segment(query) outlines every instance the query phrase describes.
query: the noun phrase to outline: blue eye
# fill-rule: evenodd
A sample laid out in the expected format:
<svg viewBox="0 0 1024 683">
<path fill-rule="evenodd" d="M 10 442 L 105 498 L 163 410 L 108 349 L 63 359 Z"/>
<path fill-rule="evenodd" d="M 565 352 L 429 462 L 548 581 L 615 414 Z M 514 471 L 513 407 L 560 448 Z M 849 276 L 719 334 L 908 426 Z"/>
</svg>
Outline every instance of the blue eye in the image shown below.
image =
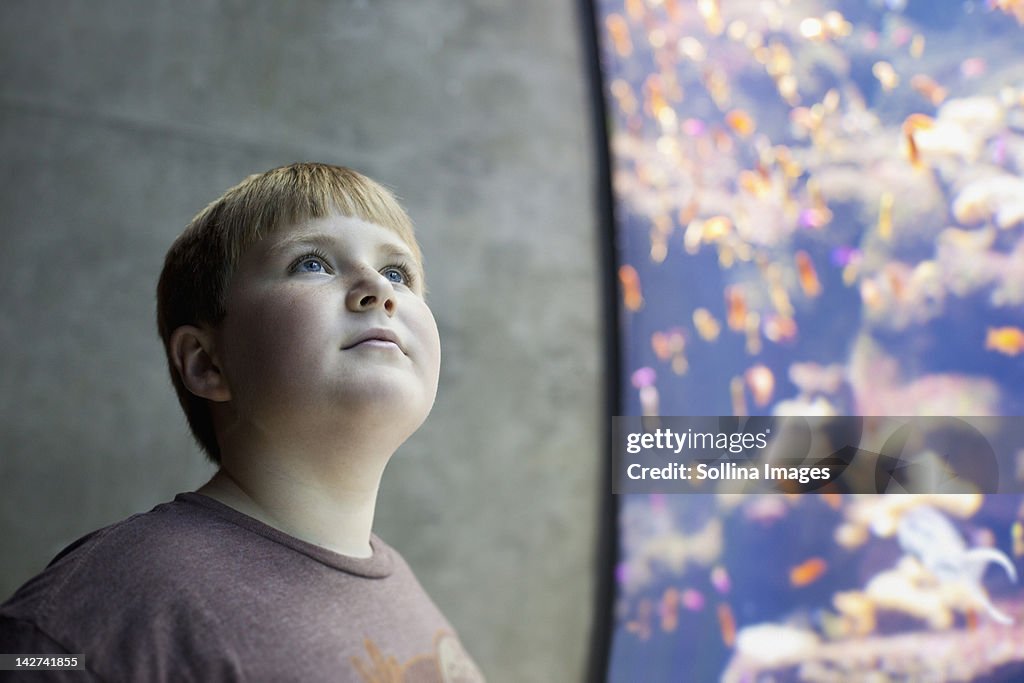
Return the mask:
<svg viewBox="0 0 1024 683">
<path fill-rule="evenodd" d="M 402 284 L 407 286 L 411 284 L 412 279 L 405 267 L 395 265 L 388 266 L 381 270 L 381 274 L 394 284 Z"/>
<path fill-rule="evenodd" d="M 319 253 L 313 253 L 305 254 L 296 259 L 290 268 L 290 272 L 319 274 L 326 273 L 330 270 L 326 264 L 326 257 Z"/>
</svg>

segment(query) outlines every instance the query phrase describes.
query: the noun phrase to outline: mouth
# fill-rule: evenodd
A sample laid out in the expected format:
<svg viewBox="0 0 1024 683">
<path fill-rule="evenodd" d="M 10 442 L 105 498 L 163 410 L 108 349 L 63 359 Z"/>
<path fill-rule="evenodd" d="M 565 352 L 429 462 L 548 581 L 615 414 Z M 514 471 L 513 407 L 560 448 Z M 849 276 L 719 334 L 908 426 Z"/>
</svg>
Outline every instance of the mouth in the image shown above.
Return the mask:
<svg viewBox="0 0 1024 683">
<path fill-rule="evenodd" d="M 347 350 L 359 347 L 393 348 L 404 352 L 397 336 L 393 331 L 385 328 L 372 328 L 357 335 L 347 342 L 342 348 L 342 350 Z"/>
</svg>

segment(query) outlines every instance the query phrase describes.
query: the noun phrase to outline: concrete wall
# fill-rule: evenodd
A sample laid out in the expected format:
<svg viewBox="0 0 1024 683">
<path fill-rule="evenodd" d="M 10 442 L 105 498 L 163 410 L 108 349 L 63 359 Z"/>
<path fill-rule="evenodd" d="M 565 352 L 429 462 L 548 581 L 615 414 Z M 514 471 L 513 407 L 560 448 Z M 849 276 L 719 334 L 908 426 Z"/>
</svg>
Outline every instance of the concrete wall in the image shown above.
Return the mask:
<svg viewBox="0 0 1024 683">
<path fill-rule="evenodd" d="M 439 400 L 427 425 L 401 450 L 385 477 L 376 530 L 403 552 L 492 681 L 582 681 L 593 613 L 594 557 L 601 462 L 601 366 L 598 254 L 588 93 L 578 10 L 573 0 L 421 0 L 413 2 L 230 0 L 187 2 L 5 0 L 0 6 L 0 302 L 0 600 L 75 537 L 200 485 L 211 473 L 192 444 L 170 386 L 154 324 L 154 286 L 165 250 L 193 213 L 245 175 L 295 160 L 312 159 L 352 165 L 396 189 L 419 226 L 444 353 Z"/>
</svg>

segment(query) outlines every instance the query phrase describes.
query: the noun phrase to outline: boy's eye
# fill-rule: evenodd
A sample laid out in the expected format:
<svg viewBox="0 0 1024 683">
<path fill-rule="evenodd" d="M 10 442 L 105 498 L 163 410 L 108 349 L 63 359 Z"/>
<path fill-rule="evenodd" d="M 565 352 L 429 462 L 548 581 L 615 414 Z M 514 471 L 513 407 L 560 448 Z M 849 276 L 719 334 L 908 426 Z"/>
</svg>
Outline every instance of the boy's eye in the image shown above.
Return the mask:
<svg viewBox="0 0 1024 683">
<path fill-rule="evenodd" d="M 381 270 L 381 274 L 385 276 L 388 280 L 394 284 L 411 285 L 412 279 L 407 269 L 402 266 L 396 265 L 391 266 L 388 266 Z"/>
<path fill-rule="evenodd" d="M 304 273 L 313 273 L 318 274 L 328 272 L 325 257 L 311 252 L 300 257 L 295 261 L 290 268 L 291 272 Z"/>
</svg>

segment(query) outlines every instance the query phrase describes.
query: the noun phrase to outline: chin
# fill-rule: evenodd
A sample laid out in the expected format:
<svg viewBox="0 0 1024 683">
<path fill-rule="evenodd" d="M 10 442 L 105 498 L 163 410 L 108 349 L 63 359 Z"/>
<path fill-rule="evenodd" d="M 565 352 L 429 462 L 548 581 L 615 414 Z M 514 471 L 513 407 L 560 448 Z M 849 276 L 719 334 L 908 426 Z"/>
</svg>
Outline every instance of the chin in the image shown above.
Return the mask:
<svg viewBox="0 0 1024 683">
<path fill-rule="evenodd" d="M 364 413 L 364 418 L 375 421 L 382 419 L 393 425 L 411 425 L 412 432 L 423 423 L 432 408 L 434 400 L 433 394 L 426 395 L 421 391 L 391 386 L 381 386 L 364 386 L 355 391 L 350 387 L 345 396 L 345 408 L 348 413 Z"/>
</svg>

